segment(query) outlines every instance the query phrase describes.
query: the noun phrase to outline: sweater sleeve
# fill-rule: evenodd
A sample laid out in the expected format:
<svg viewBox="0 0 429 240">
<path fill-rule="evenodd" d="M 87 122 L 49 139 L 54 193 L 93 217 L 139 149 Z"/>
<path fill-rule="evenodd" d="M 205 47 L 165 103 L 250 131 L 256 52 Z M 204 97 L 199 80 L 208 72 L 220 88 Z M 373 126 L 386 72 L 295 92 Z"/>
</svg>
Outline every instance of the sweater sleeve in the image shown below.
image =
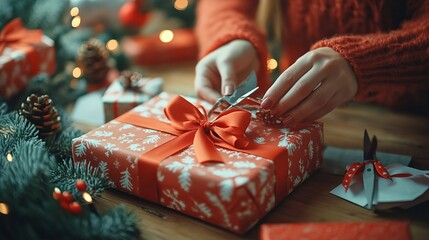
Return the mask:
<svg viewBox="0 0 429 240">
<path fill-rule="evenodd" d="M 265 92 L 270 85 L 267 73 L 267 66 L 268 50 L 266 44 L 264 33 L 260 30 L 256 22 L 255 17 L 258 5 L 258 1 L 240 0 L 199 0 L 197 8 L 197 14 L 196 33 L 200 49 L 199 57 L 201 58 L 225 44 L 233 40 L 240 39 L 249 41 L 255 48 L 258 53 L 258 57 L 260 62 L 260 67 L 258 73 L 259 94 Z"/>
<path fill-rule="evenodd" d="M 417 10 L 412 13 L 411 17 L 404 21 L 399 29 L 384 33 L 377 33 L 365 35 L 358 35 L 340 36 L 319 41 L 312 46 L 312 49 L 323 47 L 328 47 L 332 48 L 344 56 L 353 67 L 358 80 L 359 89 L 354 99 L 359 102 L 371 102 L 390 107 L 394 107 L 400 109 L 412 109 L 429 105 L 429 1 L 423 1 L 424 3 Z"/>
</svg>

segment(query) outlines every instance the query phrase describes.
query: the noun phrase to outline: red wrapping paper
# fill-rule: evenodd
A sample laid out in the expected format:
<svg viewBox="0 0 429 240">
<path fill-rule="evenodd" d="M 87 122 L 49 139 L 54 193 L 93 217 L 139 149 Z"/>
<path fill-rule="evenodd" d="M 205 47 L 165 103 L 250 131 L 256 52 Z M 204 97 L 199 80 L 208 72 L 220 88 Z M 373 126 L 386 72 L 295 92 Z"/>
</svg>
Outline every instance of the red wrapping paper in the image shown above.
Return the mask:
<svg viewBox="0 0 429 240">
<path fill-rule="evenodd" d="M 341 223 L 337 222 L 329 223 L 305 223 L 283 224 L 265 224 L 261 226 L 260 236 L 260 240 L 281 240 L 285 239 L 290 240 L 300 240 L 304 239 L 309 240 L 360 240 L 368 239 L 387 240 L 404 240 L 411 239 L 408 222 L 396 221 L 384 221 L 382 222 L 345 222 Z"/>
<path fill-rule="evenodd" d="M 0 95 L 6 99 L 10 99 L 12 98 L 24 90 L 29 80 L 33 77 L 40 73 L 46 73 L 50 74 L 54 73 L 56 69 L 55 52 L 53 40 L 48 37 L 41 34 L 40 30 L 28 30 L 24 29 L 19 19 L 15 19 L 3 29 L 0 39 Z"/>
<path fill-rule="evenodd" d="M 287 169 L 283 172 L 286 189 L 284 196 L 275 196 L 275 167 L 272 160 L 242 152 L 225 149 L 220 147 L 216 148 L 225 163 L 209 163 L 201 164 L 196 159 L 193 145 L 161 161 L 155 173 L 159 198 L 157 203 L 238 233 L 243 233 L 249 229 L 266 214 L 284 197 L 308 177 L 322 164 L 323 132 L 321 123 L 314 123 L 303 129 L 295 130 L 270 128 L 254 118 L 245 132 L 253 142 L 271 144 L 284 149 Z M 117 189 L 142 197 L 147 189 L 141 189 L 140 183 L 141 173 L 139 158 L 150 150 L 158 147 L 162 144 L 175 138 L 172 134 L 135 126 L 114 120 L 73 141 L 73 155 L 74 161 L 88 160 L 103 167 L 111 178 Z M 161 94 L 138 107 L 126 114 L 138 114 L 142 116 L 162 121 L 167 121 L 163 109 L 173 96 L 166 93 Z M 195 99 L 190 99 L 194 104 L 198 103 L 208 108 L 208 104 Z"/>
</svg>

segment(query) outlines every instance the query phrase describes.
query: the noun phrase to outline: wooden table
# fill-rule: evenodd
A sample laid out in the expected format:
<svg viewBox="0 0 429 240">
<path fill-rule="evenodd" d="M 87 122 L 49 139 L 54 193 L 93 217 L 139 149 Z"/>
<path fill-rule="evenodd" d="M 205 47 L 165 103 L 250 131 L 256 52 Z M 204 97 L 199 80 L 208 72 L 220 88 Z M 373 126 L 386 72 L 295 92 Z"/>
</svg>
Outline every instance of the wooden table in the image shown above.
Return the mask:
<svg viewBox="0 0 429 240">
<path fill-rule="evenodd" d="M 254 239 L 258 238 L 260 224 L 267 223 L 324 222 L 374 221 L 391 220 L 404 220 L 409 221 L 413 239 L 429 239 L 429 202 L 424 203 L 407 210 L 396 209 L 375 213 L 350 203 L 330 194 L 331 190 L 341 182 L 342 177 L 318 171 L 292 193 L 245 235 L 240 236 L 217 227 L 169 209 L 121 192 L 113 190 L 106 191 L 96 203 L 98 211 L 105 211 L 121 203 L 125 204 L 128 209 L 136 213 L 141 219 L 138 224 L 141 230 L 141 239 Z M 352 104 L 345 107 L 339 108 L 321 119 L 324 124 L 325 144 L 338 147 L 361 149 L 363 132 L 365 128 L 372 134 L 377 135 L 379 142 L 377 151 L 409 155 L 413 156 L 411 166 L 421 169 L 429 170 L 429 118 L 396 112 L 373 106 L 356 104 Z M 147 76 L 160 76 L 165 78 L 165 91 L 185 95 L 193 95 L 194 63 L 173 66 L 143 69 Z M 96 126 L 76 126 L 87 131 Z"/>
</svg>

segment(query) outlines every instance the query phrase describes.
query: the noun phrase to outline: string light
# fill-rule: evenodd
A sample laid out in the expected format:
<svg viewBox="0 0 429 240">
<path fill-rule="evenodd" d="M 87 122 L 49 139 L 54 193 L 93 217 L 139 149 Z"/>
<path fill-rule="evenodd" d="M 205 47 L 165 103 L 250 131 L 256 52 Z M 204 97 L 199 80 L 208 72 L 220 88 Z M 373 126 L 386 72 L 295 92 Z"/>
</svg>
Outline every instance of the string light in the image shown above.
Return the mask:
<svg viewBox="0 0 429 240">
<path fill-rule="evenodd" d="M 79 16 L 77 16 L 73 18 L 71 22 L 71 26 L 75 28 L 76 28 L 80 25 L 81 21 L 81 17 Z"/>
<path fill-rule="evenodd" d="M 176 0 L 174 3 L 174 5 L 175 9 L 180 10 L 182 10 L 186 9 L 189 4 L 188 0 Z"/>
<path fill-rule="evenodd" d="M 274 59 L 270 59 L 268 60 L 267 61 L 267 66 L 268 70 L 273 70 L 277 68 L 278 64 L 276 60 Z"/>
<path fill-rule="evenodd" d="M 9 213 L 9 209 L 7 204 L 5 203 L 0 203 L 0 213 L 6 215 L 10 214 Z"/>
<path fill-rule="evenodd" d="M 14 160 L 12 154 L 11 153 L 7 153 L 6 158 L 9 162 L 12 162 Z"/>
<path fill-rule="evenodd" d="M 77 7 L 73 7 L 72 9 L 71 7 L 70 14 L 73 18 L 74 17 L 78 15 L 79 13 L 79 8 Z"/>
<path fill-rule="evenodd" d="M 170 30 L 163 30 L 159 35 L 159 39 L 160 37 L 161 42 L 168 43 L 172 41 L 174 37 L 174 33 Z"/>
<path fill-rule="evenodd" d="M 114 39 L 109 40 L 106 44 L 106 48 L 110 51 L 113 51 L 117 49 L 118 45 L 118 41 Z"/>
<path fill-rule="evenodd" d="M 80 68 L 79 67 L 75 67 L 72 72 L 72 76 L 75 78 L 79 78 L 81 76 L 82 72 Z"/>
<path fill-rule="evenodd" d="M 93 201 L 92 197 L 91 196 L 88 192 L 84 192 L 83 194 L 82 192 L 82 198 L 88 203 L 92 203 Z"/>
</svg>

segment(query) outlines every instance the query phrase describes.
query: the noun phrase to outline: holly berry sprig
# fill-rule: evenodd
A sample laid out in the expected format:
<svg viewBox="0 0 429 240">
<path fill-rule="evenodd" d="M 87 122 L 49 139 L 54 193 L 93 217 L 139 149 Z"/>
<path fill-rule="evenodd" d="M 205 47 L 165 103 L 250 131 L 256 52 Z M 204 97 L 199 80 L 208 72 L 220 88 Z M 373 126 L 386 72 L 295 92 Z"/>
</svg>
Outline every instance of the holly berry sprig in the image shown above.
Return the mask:
<svg viewBox="0 0 429 240">
<path fill-rule="evenodd" d="M 53 198 L 59 201 L 61 207 L 65 210 L 71 213 L 76 215 L 82 212 L 82 206 L 76 201 L 71 193 L 67 191 L 62 192 L 59 188 L 55 187 L 53 193 Z M 82 196 L 85 201 L 89 203 L 92 203 L 92 198 L 89 193 L 86 192 L 87 186 L 87 185 L 83 180 L 79 179 L 78 178 L 75 185 L 78 191 L 82 192 Z"/>
</svg>

